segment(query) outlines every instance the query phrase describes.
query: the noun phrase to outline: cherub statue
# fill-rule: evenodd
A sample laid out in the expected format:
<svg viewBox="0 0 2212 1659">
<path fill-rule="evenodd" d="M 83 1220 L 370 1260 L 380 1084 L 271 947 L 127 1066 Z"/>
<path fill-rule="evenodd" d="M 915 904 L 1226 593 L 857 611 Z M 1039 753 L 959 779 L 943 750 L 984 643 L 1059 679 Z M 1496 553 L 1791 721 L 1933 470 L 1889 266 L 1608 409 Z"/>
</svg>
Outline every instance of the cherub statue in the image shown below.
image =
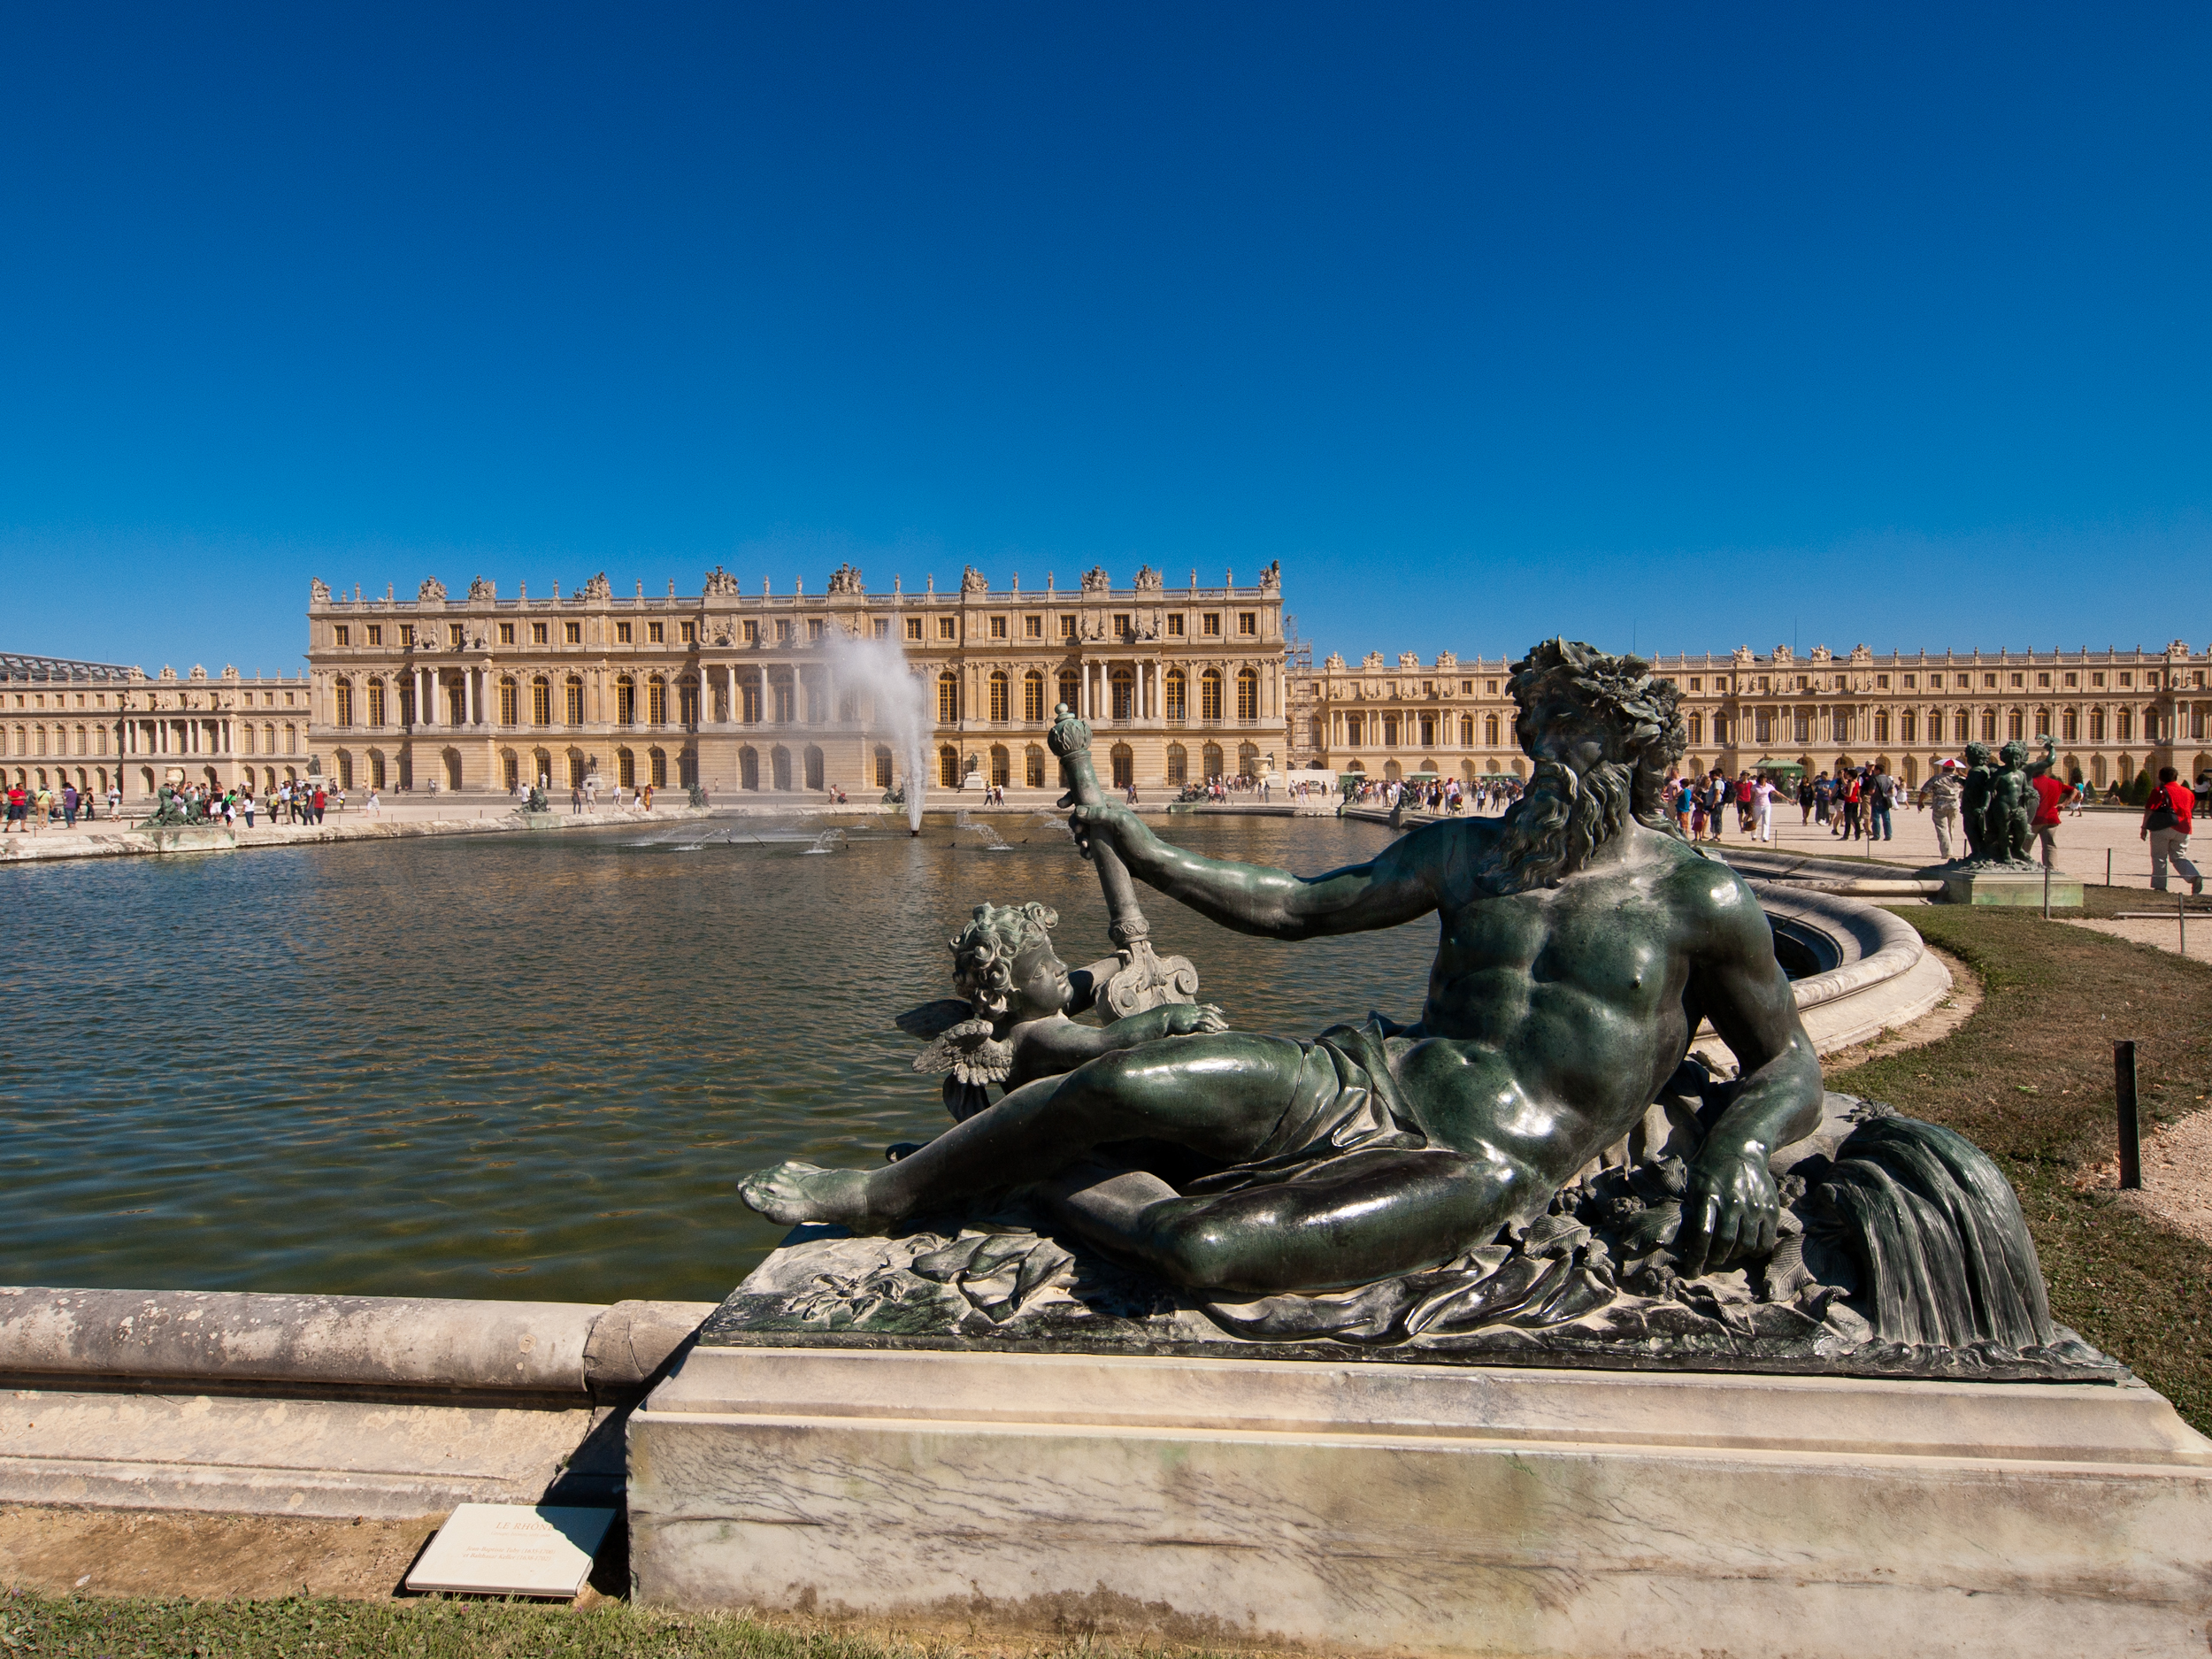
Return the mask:
<svg viewBox="0 0 2212 1659">
<path fill-rule="evenodd" d="M 929 1002 L 900 1018 L 902 1030 L 932 1040 L 914 1063 L 917 1071 L 949 1073 L 944 1084 L 944 1102 L 956 1120 L 963 1121 L 991 1104 L 987 1087 L 995 1083 L 1009 1093 L 1035 1079 L 1063 1075 L 1094 1057 L 1160 1038 L 1227 1030 L 1227 1024 L 1217 1006 L 1186 1003 L 1159 1006 L 1093 1027 L 1071 1018 L 1094 1009 L 1098 992 L 1124 964 L 1112 956 L 1081 970 L 1071 970 L 1056 956 L 1048 933 L 1058 921 L 1056 912 L 1038 902 L 1001 907 L 986 902 L 974 908 L 970 924 L 949 943 L 954 954 L 954 980 L 964 997 Z"/>
</svg>

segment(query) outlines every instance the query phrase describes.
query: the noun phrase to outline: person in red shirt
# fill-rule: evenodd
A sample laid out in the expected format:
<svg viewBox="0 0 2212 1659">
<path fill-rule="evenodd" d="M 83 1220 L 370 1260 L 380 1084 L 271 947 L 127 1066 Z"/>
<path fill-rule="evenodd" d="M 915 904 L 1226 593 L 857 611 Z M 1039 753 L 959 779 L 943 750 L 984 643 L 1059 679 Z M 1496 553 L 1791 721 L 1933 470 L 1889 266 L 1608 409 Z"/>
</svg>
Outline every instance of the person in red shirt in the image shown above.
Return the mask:
<svg viewBox="0 0 2212 1659">
<path fill-rule="evenodd" d="M 2192 895 L 2202 894 L 2202 877 L 2185 855 L 2191 832 L 2194 799 L 2193 792 L 2178 782 L 2177 770 L 2170 766 L 2160 769 L 2158 784 L 2147 798 L 2139 836 L 2150 843 L 2152 889 L 2162 892 L 2167 890 L 2167 867 L 2170 862 L 2175 871 L 2191 882 Z"/>
<path fill-rule="evenodd" d="M 2073 793 L 2072 786 L 2059 781 L 2046 771 L 2033 774 L 2030 780 L 2038 796 L 2038 808 L 2032 825 L 2040 846 L 2042 861 L 2047 870 L 2055 872 L 2056 829 L 2060 821 L 2060 809 Z"/>
<path fill-rule="evenodd" d="M 6 790 L 5 826 L 0 833 L 13 831 L 27 833 L 26 816 L 27 797 L 26 789 L 20 783 Z"/>
</svg>

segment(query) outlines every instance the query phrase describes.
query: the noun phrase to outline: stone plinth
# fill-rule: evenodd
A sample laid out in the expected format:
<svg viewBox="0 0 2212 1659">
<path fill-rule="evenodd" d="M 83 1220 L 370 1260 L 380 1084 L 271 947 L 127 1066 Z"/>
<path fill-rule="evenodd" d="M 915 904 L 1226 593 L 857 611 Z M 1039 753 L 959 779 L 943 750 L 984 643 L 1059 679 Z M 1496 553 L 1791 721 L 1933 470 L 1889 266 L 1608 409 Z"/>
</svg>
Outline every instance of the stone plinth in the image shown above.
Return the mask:
<svg viewBox="0 0 2212 1659">
<path fill-rule="evenodd" d="M 1982 1383 L 909 1349 L 700 1346 L 629 1424 L 631 1556 L 638 1597 L 660 1605 L 787 1608 L 905 1619 L 933 1617 L 1202 1641 L 1242 1639 L 1459 1655 L 1752 1655 L 2201 1653 L 2212 1602 L 2212 1446 L 2140 1383 Z"/>
<path fill-rule="evenodd" d="M 1942 902 L 1965 905 L 2041 909 L 2045 896 L 2045 877 L 2039 872 L 1984 870 L 1945 874 Z M 2082 909 L 2084 902 L 2084 882 L 2078 878 L 2055 874 L 2049 879 L 2048 891 L 2051 908 Z"/>
</svg>

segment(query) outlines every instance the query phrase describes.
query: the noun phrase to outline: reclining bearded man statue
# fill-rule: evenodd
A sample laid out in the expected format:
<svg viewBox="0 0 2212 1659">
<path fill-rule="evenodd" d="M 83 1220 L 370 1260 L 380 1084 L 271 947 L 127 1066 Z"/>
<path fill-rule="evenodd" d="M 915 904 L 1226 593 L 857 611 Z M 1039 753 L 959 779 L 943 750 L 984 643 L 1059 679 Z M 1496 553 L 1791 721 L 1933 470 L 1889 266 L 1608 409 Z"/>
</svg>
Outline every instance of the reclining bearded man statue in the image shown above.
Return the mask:
<svg viewBox="0 0 2212 1659">
<path fill-rule="evenodd" d="M 1136 877 L 1227 927 L 1286 941 L 1396 926 L 1436 911 L 1442 933 L 1419 1023 L 1335 1027 L 1309 1042 L 1233 1032 L 1199 1032 L 1141 1042 L 1017 1088 L 899 1162 L 872 1172 L 787 1164 L 742 1183 L 744 1202 L 770 1218 L 879 1230 L 953 1202 L 1019 1185 L 1040 1188 L 1065 1225 L 1101 1249 L 1184 1286 L 1262 1294 L 1348 1288 L 1432 1267 L 1541 1214 L 1558 1188 L 1640 1121 L 1708 1018 L 1738 1058 L 1741 1078 L 1692 1162 L 1675 1248 L 1693 1275 L 1773 1249 L 1780 1210 L 1768 1156 L 1820 1123 L 1823 1080 L 1759 903 L 1740 877 L 1686 845 L 1661 803 L 1662 780 L 1685 748 L 1676 687 L 1639 660 L 1555 639 L 1514 666 L 1517 741 L 1535 764 L 1526 795 L 1502 818 L 1439 822 L 1405 835 L 1368 863 L 1312 878 L 1202 856 L 1161 841 L 1119 804 L 1076 809 L 1078 840 L 1110 845 Z M 1148 1156 L 1133 1141 L 1180 1154 Z"/>
</svg>

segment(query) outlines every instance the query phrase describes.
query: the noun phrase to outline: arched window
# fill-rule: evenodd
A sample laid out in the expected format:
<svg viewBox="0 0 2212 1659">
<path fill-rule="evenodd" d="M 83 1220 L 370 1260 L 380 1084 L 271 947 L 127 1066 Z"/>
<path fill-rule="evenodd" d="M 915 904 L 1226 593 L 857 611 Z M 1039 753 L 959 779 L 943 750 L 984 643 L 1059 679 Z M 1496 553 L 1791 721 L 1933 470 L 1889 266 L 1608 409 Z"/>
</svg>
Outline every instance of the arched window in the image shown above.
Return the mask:
<svg viewBox="0 0 2212 1659">
<path fill-rule="evenodd" d="M 874 781 L 877 787 L 889 791 L 894 786 L 894 760 L 892 752 L 887 746 L 879 744 L 874 747 L 872 755 Z"/>
<path fill-rule="evenodd" d="M 502 786 L 511 794 L 519 787 L 519 757 L 512 749 L 500 750 Z M 512 721 L 503 722 L 511 725 Z"/>
<path fill-rule="evenodd" d="M 821 791 L 824 787 L 825 768 L 824 751 L 818 746 L 810 745 L 803 752 L 803 782 L 809 791 Z"/>
<path fill-rule="evenodd" d="M 958 755 L 955 748 L 948 743 L 940 747 L 937 757 L 941 787 L 949 789 L 956 789 L 960 787 L 961 776 Z"/>
<path fill-rule="evenodd" d="M 350 791 L 354 787 L 352 758 L 349 750 L 340 749 L 334 754 L 334 772 L 338 788 Z M 249 783 L 251 779 L 251 772 L 249 767 L 246 775 Z"/>
<path fill-rule="evenodd" d="M 697 726 L 700 718 L 700 683 L 695 679 L 687 678 L 679 682 L 679 722 L 687 726 Z M 849 719 L 854 717 L 848 713 Z"/>
<path fill-rule="evenodd" d="M 1005 746 L 994 744 L 989 750 L 989 781 L 993 786 L 1004 787 L 1011 783 L 1010 754 Z"/>
<path fill-rule="evenodd" d="M 2054 728 L 2050 710 L 2047 709 L 2038 709 L 2034 714 L 2033 734 L 2039 737 L 2052 734 Z"/>
<path fill-rule="evenodd" d="M 757 791 L 760 787 L 759 757 L 757 750 L 749 746 L 741 749 L 739 756 L 740 787 L 748 791 Z"/>
<path fill-rule="evenodd" d="M 1238 757 L 1239 775 L 1249 779 L 1256 779 L 1259 768 L 1259 750 L 1256 745 L 1248 741 L 1239 744 Z M 1436 770 L 1432 764 L 1424 762 L 1424 769 L 1432 772 Z"/>
<path fill-rule="evenodd" d="M 742 723 L 749 725 L 757 725 L 761 722 L 763 703 L 761 689 L 757 676 L 749 675 L 741 684 L 740 700 Z"/>
<path fill-rule="evenodd" d="M 1494 712 L 1485 716 L 1485 746 L 1494 749 L 1500 746 L 1501 722 L 1499 715 Z"/>
<path fill-rule="evenodd" d="M 256 729 L 252 722 L 241 722 L 240 733 L 242 744 L 242 752 L 250 755 L 255 752 Z"/>
<path fill-rule="evenodd" d="M 1236 717 L 1240 724 L 1256 724 L 1259 714 L 1259 676 L 1256 670 L 1248 665 L 1238 671 L 1236 678 Z M 1429 741 L 1433 741 L 1432 732 Z"/>
<path fill-rule="evenodd" d="M 1187 683 L 1184 671 L 1179 668 L 1170 670 L 1165 677 L 1164 692 L 1164 717 L 1169 723 L 1182 724 L 1187 720 Z"/>
<path fill-rule="evenodd" d="M 656 676 L 648 682 L 648 723 L 655 727 L 667 724 L 667 687 L 664 679 Z"/>
<path fill-rule="evenodd" d="M 1222 776 L 1223 753 L 1219 744 L 1209 741 L 1202 749 L 1202 761 L 1205 780 L 1211 780 Z"/>
<path fill-rule="evenodd" d="M 342 678 L 334 683 L 334 724 L 342 727 L 351 726 L 353 711 L 353 689 L 350 680 Z"/>
<path fill-rule="evenodd" d="M 2116 741 L 2130 741 L 2132 738 L 2132 715 L 2130 710 L 2124 708 L 2115 711 L 2115 730 Z"/>
<path fill-rule="evenodd" d="M 1133 753 L 1127 742 L 1118 742 L 1113 745 L 1110 755 L 1112 786 L 1118 789 L 1126 789 L 1133 785 Z"/>
<path fill-rule="evenodd" d="M 1890 718 L 1887 710 L 1878 710 L 1873 718 L 1874 741 L 1878 744 L 1887 744 L 1890 735 Z"/>
<path fill-rule="evenodd" d="M 2062 741 L 2072 742 L 2078 741 L 2079 718 L 2078 710 L 2069 709 L 2062 714 L 2061 720 Z"/>
<path fill-rule="evenodd" d="M 1970 715 L 1968 710 L 1962 709 L 1954 711 L 1953 721 L 1954 741 L 1962 744 L 1970 740 Z"/>
<path fill-rule="evenodd" d="M 667 756 L 664 749 L 656 747 L 649 751 L 648 780 L 650 785 L 657 788 L 665 787 L 668 782 Z"/>
<path fill-rule="evenodd" d="M 958 724 L 960 718 L 959 682 L 956 675 L 949 670 L 940 674 L 937 684 L 937 725 L 954 726 Z M 956 777 L 949 787 L 957 787 Z"/>
<path fill-rule="evenodd" d="M 618 678 L 616 686 L 616 724 L 622 726 L 631 726 L 636 724 L 636 687 L 632 677 L 626 675 Z M 625 787 L 630 787 L 631 780 L 625 778 L 622 781 Z"/>
<path fill-rule="evenodd" d="M 1402 780 L 1403 772 L 1396 759 L 1388 759 L 1384 763 L 1383 774 L 1386 780 L 1394 781 Z"/>
<path fill-rule="evenodd" d="M 1023 684 L 1023 720 L 1031 725 L 1042 724 L 1046 718 L 1044 675 L 1040 671 L 1031 670 L 1025 675 Z"/>
<path fill-rule="evenodd" d="M 1463 749 L 1472 749 L 1475 741 L 1475 719 L 1471 714 L 1461 716 L 1459 719 L 1459 746 Z"/>
<path fill-rule="evenodd" d="M 551 694 L 549 681 L 543 675 L 534 679 L 532 686 L 532 725 L 541 727 L 551 725 Z"/>
<path fill-rule="evenodd" d="M 987 687 L 988 718 L 995 724 L 1005 724 L 1010 718 L 1010 683 L 1008 674 L 1002 670 L 995 670 L 988 675 Z"/>
<path fill-rule="evenodd" d="M 2019 709 L 2008 710 L 2006 722 L 2008 739 L 2019 740 L 2024 736 L 2024 716 Z"/>
<path fill-rule="evenodd" d="M 296 726 L 287 723 L 283 728 L 284 748 L 283 753 L 290 755 L 297 753 L 297 734 Z"/>
<path fill-rule="evenodd" d="M 2101 742 L 2105 740 L 2106 727 L 2105 711 L 2100 709 L 2091 710 L 2089 717 L 2089 738 L 2092 742 Z"/>
<path fill-rule="evenodd" d="M 778 745 L 771 753 L 771 781 L 772 788 L 778 791 L 788 792 L 792 787 L 791 762 L 788 749 Z"/>
<path fill-rule="evenodd" d="M 512 676 L 505 676 L 500 680 L 498 687 L 498 718 L 501 726 L 511 727 L 518 724 L 518 700 L 517 682 Z"/>
<path fill-rule="evenodd" d="M 1110 673 L 1110 705 L 1112 718 L 1116 722 L 1126 721 L 1135 718 L 1135 682 L 1133 672 L 1125 666 L 1117 666 Z"/>
<path fill-rule="evenodd" d="M 1703 716 L 1696 711 L 1687 717 L 1687 741 L 1694 746 L 1701 744 L 1703 738 Z"/>
<path fill-rule="evenodd" d="M 1181 743 L 1170 743 L 1166 752 L 1166 781 L 1171 785 L 1179 787 L 1188 782 L 1188 758 L 1187 750 Z"/>
<path fill-rule="evenodd" d="M 791 725 L 795 718 L 795 689 L 789 679 L 779 679 L 772 683 L 774 723 L 784 726 Z"/>
<path fill-rule="evenodd" d="M 1079 677 L 1076 671 L 1064 668 L 1057 676 L 1058 703 L 1073 711 L 1080 713 L 1081 706 L 1079 696 Z"/>
<path fill-rule="evenodd" d="M 1223 696 L 1222 676 L 1217 670 L 1208 669 L 1202 674 L 1201 680 L 1201 697 L 1200 719 L 1202 724 L 1210 726 L 1218 725 L 1222 721 Z"/>
<path fill-rule="evenodd" d="M 1046 752 L 1038 745 L 1032 743 L 1025 748 L 1025 782 L 1028 787 L 1041 788 L 1045 787 L 1046 774 Z"/>
<path fill-rule="evenodd" d="M 635 787 L 637 780 L 634 752 L 626 747 L 618 749 L 616 755 L 617 765 L 617 780 L 618 787 L 627 789 Z"/>
<path fill-rule="evenodd" d="M 1396 748 L 1400 745 L 1402 719 L 1396 712 L 1386 712 L 1382 716 L 1383 742 L 1386 748 Z"/>
<path fill-rule="evenodd" d="M 580 677 L 572 675 L 567 679 L 565 687 L 565 723 L 571 726 L 580 726 L 585 721 L 584 687 Z"/>
</svg>

